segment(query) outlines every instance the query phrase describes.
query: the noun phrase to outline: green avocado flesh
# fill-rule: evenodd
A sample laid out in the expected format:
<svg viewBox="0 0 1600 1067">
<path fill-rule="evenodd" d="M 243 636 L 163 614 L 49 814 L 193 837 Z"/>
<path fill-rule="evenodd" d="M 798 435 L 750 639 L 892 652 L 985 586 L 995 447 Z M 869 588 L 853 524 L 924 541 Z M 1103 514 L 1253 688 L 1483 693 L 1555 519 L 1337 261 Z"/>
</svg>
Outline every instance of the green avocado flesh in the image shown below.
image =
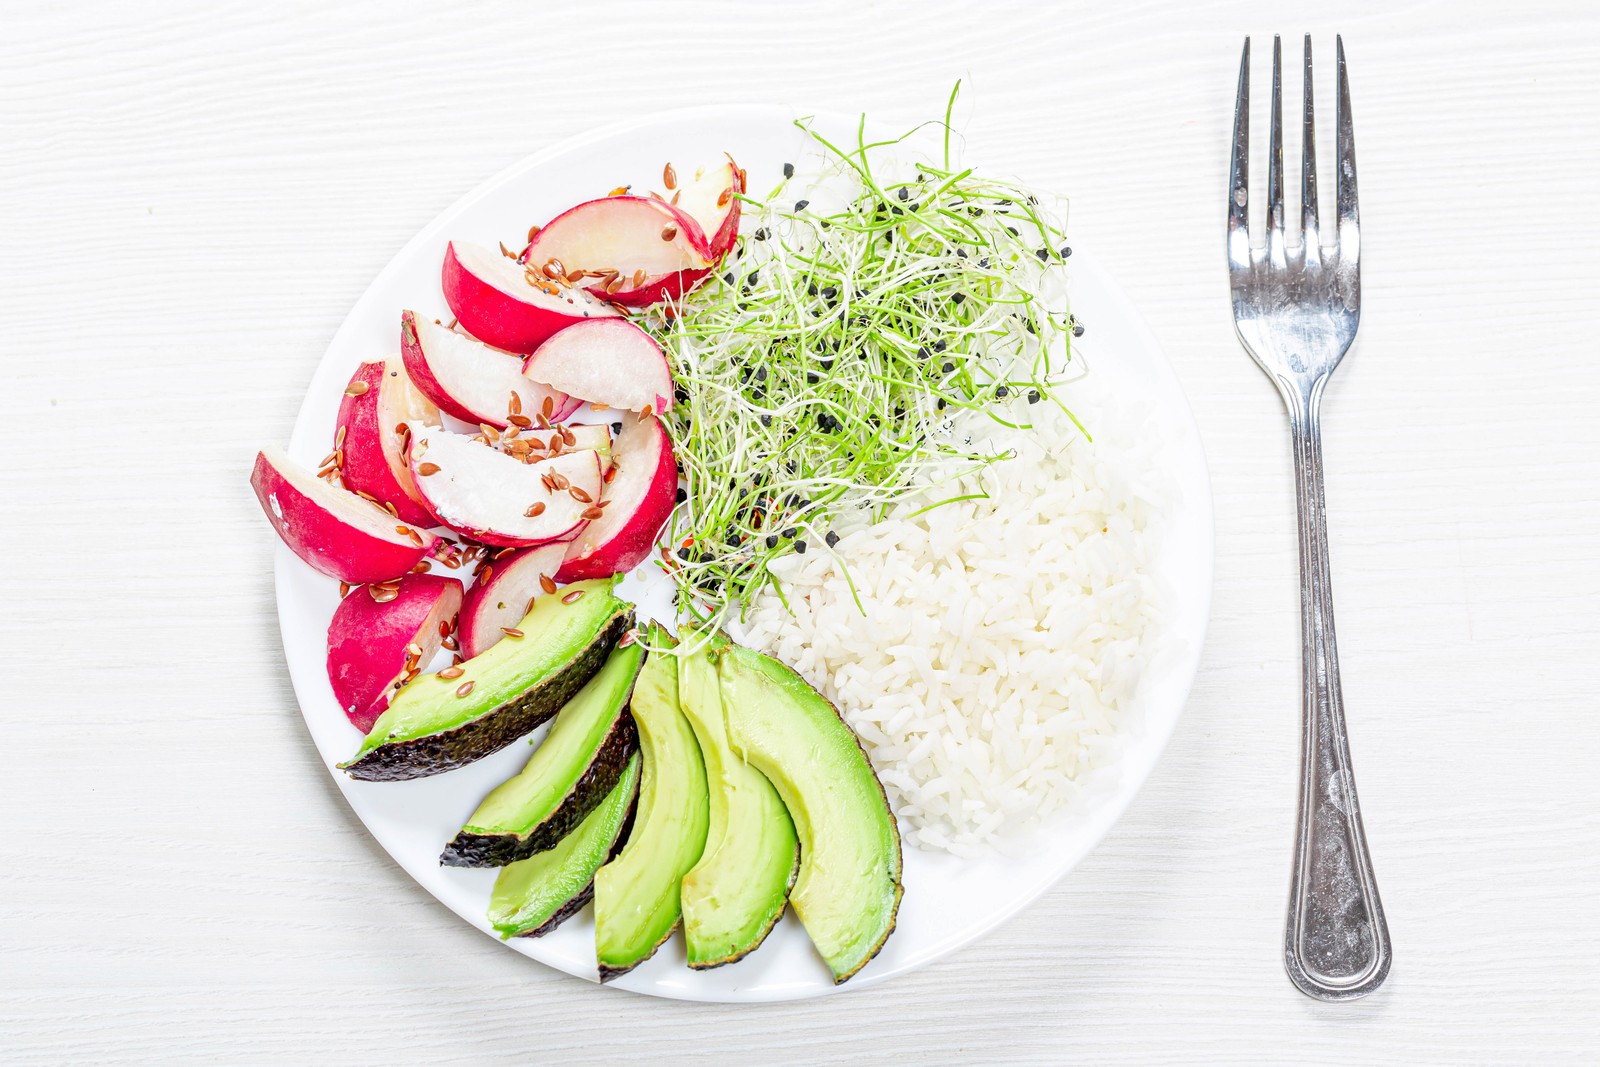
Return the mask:
<svg viewBox="0 0 1600 1067">
<path fill-rule="evenodd" d="M 646 660 L 633 693 L 631 712 L 637 728 L 643 769 L 635 822 L 621 853 L 599 870 L 594 879 L 596 948 L 601 980 L 609 980 L 646 961 L 671 934 L 680 919 L 680 887 L 684 876 L 699 860 L 705 847 L 709 815 L 705 766 L 694 731 L 680 708 L 678 658 L 670 649 L 673 640 L 660 626 L 652 624 L 647 642 L 653 650 Z"/>
<path fill-rule="evenodd" d="M 595 872 L 615 851 L 633 811 L 640 775 L 641 760 L 636 753 L 626 765 L 621 780 L 593 811 L 551 849 L 502 868 L 493 886 L 487 919 L 503 940 L 516 936 L 540 937 L 580 910 L 593 894 Z"/>
<path fill-rule="evenodd" d="M 801 849 L 800 871 L 789 900 L 811 939 L 839 984 L 857 972 L 877 953 L 893 929 L 901 893 L 901 850 L 897 827 L 881 785 L 857 739 L 834 706 L 789 668 L 771 658 L 730 645 L 720 657 L 718 668 L 729 743 L 734 753 L 765 775 L 778 790 L 798 833 Z"/>
<path fill-rule="evenodd" d="M 615 648 L 604 665 L 558 713 L 549 732 L 521 772 L 491 791 L 441 856 L 443 865 L 469 867 L 501 866 L 552 848 L 611 792 L 636 748 L 636 733 L 627 706 L 645 655 L 644 647 L 636 642 Z"/>
<path fill-rule="evenodd" d="M 412 779 L 448 771 L 497 751 L 541 725 L 594 675 L 618 640 L 633 624 L 633 606 L 613 594 L 616 578 L 570 584 L 564 596 L 541 596 L 517 627 L 524 635 L 521 639 L 508 638 L 462 664 L 461 676 L 443 680 L 436 674 L 423 675 L 402 689 L 373 726 L 355 757 L 339 766 L 356 779 L 384 781 Z"/>
<path fill-rule="evenodd" d="M 701 970 L 737 961 L 760 945 L 782 914 L 797 868 L 799 848 L 795 827 L 776 790 L 762 773 L 734 754 L 729 747 L 716 662 L 716 646 L 679 658 L 680 708 L 693 729 L 703 757 L 708 788 L 709 818 L 704 855 L 682 880 L 681 903 L 689 966 Z"/>
</svg>

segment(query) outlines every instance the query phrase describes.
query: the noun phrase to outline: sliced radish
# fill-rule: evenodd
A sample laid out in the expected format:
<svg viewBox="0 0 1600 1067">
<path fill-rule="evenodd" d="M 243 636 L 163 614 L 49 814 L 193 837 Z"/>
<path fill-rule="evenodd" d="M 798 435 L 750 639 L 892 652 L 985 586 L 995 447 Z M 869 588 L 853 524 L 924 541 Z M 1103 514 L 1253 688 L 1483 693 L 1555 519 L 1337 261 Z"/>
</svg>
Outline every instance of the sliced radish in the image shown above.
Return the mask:
<svg viewBox="0 0 1600 1067">
<path fill-rule="evenodd" d="M 570 432 L 572 440 L 566 447 L 566 451 L 593 450 L 599 453 L 606 467 L 610 467 L 612 452 L 612 435 L 610 427 L 604 424 L 575 424 L 567 424 L 564 428 Z"/>
<path fill-rule="evenodd" d="M 737 195 L 746 192 L 745 172 L 729 156 L 727 162 L 699 170 L 678 191 L 677 208 L 696 222 L 706 240 L 714 262 L 720 262 L 732 248 L 738 235 L 741 205 Z"/>
<path fill-rule="evenodd" d="M 298 465 L 278 448 L 269 447 L 259 452 L 250 481 L 271 524 L 287 546 L 312 568 L 348 583 L 384 582 L 404 575 L 432 549 L 438 538 L 400 522 L 385 509 L 341 488 L 329 484 Z"/>
<path fill-rule="evenodd" d="M 529 464 L 470 437 L 423 425 L 413 425 L 410 461 L 421 494 L 438 520 L 456 531 L 485 544 L 519 547 L 570 540 L 591 521 L 586 514 L 601 497 L 605 465 L 597 452 L 590 450 L 575 451 Z"/>
<path fill-rule="evenodd" d="M 404 366 L 418 388 L 445 412 L 464 421 L 505 428 L 515 414 L 531 418 L 542 413 L 551 422 L 565 417 L 581 405 L 566 394 L 523 374 L 524 358 L 491 346 L 407 310 L 402 315 L 401 341 Z"/>
<path fill-rule="evenodd" d="M 431 661 L 446 635 L 440 624 L 453 625 L 463 606 L 463 586 L 458 579 L 428 574 L 404 576 L 393 590 L 370 586 L 350 591 L 335 611 L 328 633 L 327 672 L 336 698 L 353 725 L 366 734 L 408 676 Z"/>
<path fill-rule="evenodd" d="M 589 292 L 612 302 L 629 306 L 643 306 L 678 297 L 692 289 L 709 273 L 714 260 L 698 223 L 666 202 L 636 196 L 615 196 L 584 202 L 558 216 L 536 234 L 521 257 L 535 271 L 573 277 L 580 269 L 590 277 Z"/>
<path fill-rule="evenodd" d="M 678 481 L 675 458 L 669 437 L 658 419 L 650 417 L 628 423 L 613 444 L 614 475 L 602 494 L 605 505 L 601 517 L 589 525 L 568 547 L 557 580 L 567 582 L 630 571 L 649 555 L 659 531 L 674 508 Z"/>
<path fill-rule="evenodd" d="M 606 425 L 566 424 L 540 428 L 508 430 L 489 442 L 500 451 L 516 458 L 524 463 L 533 463 L 567 453 L 587 450 L 599 453 L 602 469 L 610 468 L 611 460 L 611 431 Z"/>
<path fill-rule="evenodd" d="M 660 345 L 636 324 L 625 320 L 590 320 L 562 331 L 542 344 L 525 362 L 524 373 L 545 382 L 571 396 L 607 407 L 636 411 L 665 412 L 672 406 L 672 379 L 667 359 Z"/>
<path fill-rule="evenodd" d="M 469 658 L 475 657 L 506 636 L 503 628 L 514 628 L 530 608 L 535 597 L 554 588 L 553 579 L 562 562 L 566 546 L 561 542 L 519 550 L 505 556 L 492 558 L 479 573 L 478 580 L 466 597 L 462 605 L 459 638 L 462 654 Z"/>
<path fill-rule="evenodd" d="M 563 327 L 586 318 L 618 316 L 618 310 L 578 289 L 544 278 L 530 280 L 527 268 L 496 250 L 463 242 L 449 243 L 442 268 L 442 285 L 446 302 L 463 327 L 473 336 L 499 348 L 525 354 Z"/>
<path fill-rule="evenodd" d="M 341 478 L 346 488 L 395 507 L 398 519 L 413 526 L 430 527 L 435 521 L 420 501 L 405 455 L 406 439 L 397 431 L 403 422 L 439 423 L 439 409 L 414 386 L 399 359 L 361 363 L 346 389 L 338 413 L 336 449 L 342 452 Z"/>
</svg>

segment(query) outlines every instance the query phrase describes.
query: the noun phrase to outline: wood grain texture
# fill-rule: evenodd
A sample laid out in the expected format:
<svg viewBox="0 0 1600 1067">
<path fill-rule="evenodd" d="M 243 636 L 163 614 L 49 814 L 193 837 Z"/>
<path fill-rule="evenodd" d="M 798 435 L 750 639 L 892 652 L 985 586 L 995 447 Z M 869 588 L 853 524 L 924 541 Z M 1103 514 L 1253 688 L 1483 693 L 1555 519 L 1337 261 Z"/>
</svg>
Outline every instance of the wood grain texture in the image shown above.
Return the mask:
<svg viewBox="0 0 1600 1067">
<path fill-rule="evenodd" d="M 6 4 L 0 44 L 0 330 L 9 414 L 0 424 L 0 526 L 10 549 L 0 626 L 11 660 L 0 681 L 8 753 L 0 787 L 0 1060 L 13 1064 L 190 1062 L 1205 1063 L 1590 1062 L 1600 1058 L 1600 853 L 1599 718 L 1592 675 L 1600 656 L 1600 385 L 1594 322 L 1600 279 L 1600 24 L 1588 3 L 974 3 L 763 5 L 701 2 L 556 15 L 542 5 Z M 369 840 L 324 773 L 297 714 L 276 634 L 267 529 L 244 482 L 254 448 L 286 437 L 304 385 L 346 309 L 407 238 L 466 189 L 536 148 L 643 108 L 715 100 L 804 102 L 911 122 L 931 115 L 962 76 L 969 158 L 1073 194 L 1072 231 L 1128 288 L 1179 371 L 1206 438 L 1219 516 L 1215 616 L 1188 712 L 1150 786 L 1100 849 L 1052 893 L 979 944 L 882 988 L 779 1007 L 693 1006 L 599 990 L 499 949 L 428 898 Z M 1343 32 L 1352 66 L 1366 241 L 1364 326 L 1327 402 L 1328 496 L 1346 697 L 1369 836 L 1397 948 L 1393 978 L 1366 1002 L 1322 1007 L 1292 990 L 1278 964 L 1297 758 L 1296 574 L 1288 440 L 1277 398 L 1232 338 L 1222 266 L 1224 155 L 1241 36 Z"/>
</svg>

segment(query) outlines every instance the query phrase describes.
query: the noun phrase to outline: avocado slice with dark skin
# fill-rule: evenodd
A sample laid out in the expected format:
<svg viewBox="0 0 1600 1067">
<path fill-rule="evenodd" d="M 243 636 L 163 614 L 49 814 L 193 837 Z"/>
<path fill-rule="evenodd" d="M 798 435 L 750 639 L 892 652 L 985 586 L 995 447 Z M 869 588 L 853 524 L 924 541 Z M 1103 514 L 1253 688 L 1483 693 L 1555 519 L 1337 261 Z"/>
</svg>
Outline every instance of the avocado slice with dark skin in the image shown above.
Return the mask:
<svg viewBox="0 0 1600 1067">
<path fill-rule="evenodd" d="M 548 734 L 521 772 L 491 791 L 440 857 L 442 865 L 456 867 L 501 867 L 552 848 L 573 829 L 612 791 L 637 748 L 637 734 L 627 706 L 645 656 L 644 646 L 632 640 L 615 648 L 603 667 L 558 713 Z"/>
<path fill-rule="evenodd" d="M 793 820 L 801 844 L 800 871 L 788 899 L 838 985 L 851 977 L 875 956 L 893 930 L 901 895 L 901 841 L 884 790 L 857 738 L 835 707 L 790 668 L 766 656 L 729 644 L 719 656 L 718 669 L 728 739 L 733 752 L 763 774 L 777 790 Z"/>
<path fill-rule="evenodd" d="M 761 772 L 733 752 L 728 743 L 716 659 L 727 643 L 724 637 L 684 633 L 683 642 L 686 647 L 703 646 L 679 659 L 679 707 L 695 732 L 704 762 L 708 788 L 708 825 L 705 849 L 698 863 L 684 876 L 681 886 L 681 904 L 689 967 L 707 969 L 738 961 L 759 946 L 782 915 L 798 869 L 800 851 L 795 826 L 777 791 Z"/>
<path fill-rule="evenodd" d="M 574 583 L 560 596 L 540 596 L 517 627 L 525 637 L 504 639 L 483 653 L 461 664 L 462 675 L 445 680 L 434 674 L 421 676 L 403 689 L 373 725 L 356 756 L 338 766 L 359 781 L 397 781 L 424 777 L 452 770 L 493 753 L 538 727 L 558 711 L 602 666 L 610 652 L 635 621 L 632 605 L 614 595 L 614 578 Z"/>
<path fill-rule="evenodd" d="M 628 762 L 618 783 L 593 811 L 551 849 L 502 868 L 493 886 L 487 918 L 501 938 L 542 936 L 582 909 L 593 896 L 595 872 L 619 851 L 633 821 L 642 763 L 637 753 Z"/>
<path fill-rule="evenodd" d="M 620 854 L 597 872 L 594 879 L 596 953 L 601 981 L 609 981 L 649 959 L 677 926 L 681 913 L 680 889 L 683 878 L 700 859 L 706 843 L 709 815 L 709 799 L 704 761 L 694 730 L 680 708 L 678 658 L 671 635 L 653 622 L 645 642 L 651 649 L 633 692 L 630 710 L 638 731 L 643 768 L 634 825 Z"/>
</svg>

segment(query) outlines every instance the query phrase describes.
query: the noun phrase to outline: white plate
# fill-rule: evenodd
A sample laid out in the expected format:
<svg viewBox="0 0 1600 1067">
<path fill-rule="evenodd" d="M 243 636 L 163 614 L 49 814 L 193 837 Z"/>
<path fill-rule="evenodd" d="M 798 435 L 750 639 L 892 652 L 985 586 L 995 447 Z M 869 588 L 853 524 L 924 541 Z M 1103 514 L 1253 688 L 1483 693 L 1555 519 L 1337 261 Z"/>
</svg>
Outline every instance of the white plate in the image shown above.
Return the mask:
<svg viewBox="0 0 1600 1067">
<path fill-rule="evenodd" d="M 1198 432 L 1174 374 L 1124 295 L 1080 249 L 1070 259 L 1072 309 L 1092 330 L 1094 372 L 1147 402 L 1172 434 L 1158 461 L 1177 489 L 1156 570 L 1171 594 L 1165 624 L 1172 654 L 1162 657 L 1142 681 L 1122 759 L 1013 858 L 967 860 L 908 848 L 904 864 L 905 893 L 896 930 L 879 956 L 845 986 L 835 988 L 791 912 L 760 949 L 739 964 L 705 972 L 688 971 L 678 934 L 654 958 L 612 985 L 641 993 L 701 1001 L 775 1001 L 864 988 L 931 961 L 967 944 L 1021 909 L 1073 868 L 1119 817 L 1151 771 L 1182 709 L 1203 642 L 1211 589 L 1213 528 L 1209 483 Z M 530 223 L 628 181 L 652 187 L 664 161 L 714 161 L 726 149 L 747 169 L 753 194 L 766 191 L 806 146 L 791 112 L 778 107 L 716 107 L 667 113 L 604 129 L 535 154 L 465 197 L 414 238 L 375 279 L 336 334 L 308 389 L 288 450 L 298 461 L 313 464 L 328 450 L 342 388 L 358 362 L 395 353 L 401 309 L 447 316 L 438 283 L 443 250 L 449 238 L 512 243 Z M 487 790 L 521 768 L 530 750 L 523 742 L 450 774 L 404 783 L 354 783 L 332 765 L 354 753 L 361 737 L 335 704 L 325 673 L 325 632 L 337 602 L 336 582 L 315 573 L 280 545 L 276 557 L 276 585 L 285 652 L 299 703 L 318 749 L 355 812 L 395 860 L 441 902 L 491 937 L 484 913 L 495 871 L 441 868 L 437 856 Z M 595 980 L 591 919 L 587 910 L 544 939 L 512 939 L 510 948 L 575 976 Z M 624 587 L 647 613 L 669 606 L 663 593 L 631 577 Z M 854 132 L 855 117 L 818 115 L 821 128 Z"/>
</svg>

